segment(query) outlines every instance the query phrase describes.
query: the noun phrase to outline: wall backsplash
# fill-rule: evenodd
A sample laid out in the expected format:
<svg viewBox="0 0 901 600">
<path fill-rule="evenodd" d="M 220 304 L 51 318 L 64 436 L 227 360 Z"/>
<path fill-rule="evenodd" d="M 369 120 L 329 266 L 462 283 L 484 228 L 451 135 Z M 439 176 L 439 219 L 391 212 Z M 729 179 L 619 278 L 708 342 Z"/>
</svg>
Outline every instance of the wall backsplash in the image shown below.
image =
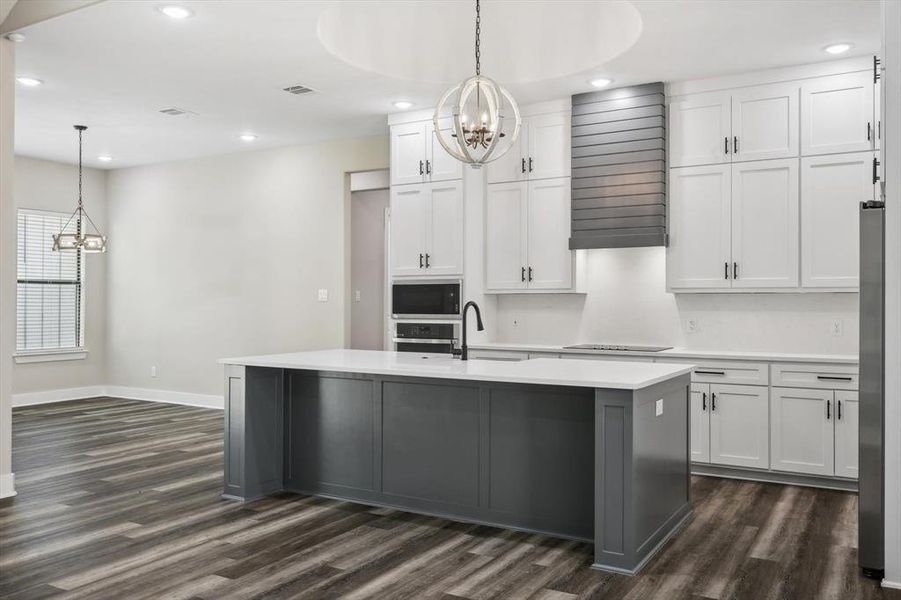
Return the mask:
<svg viewBox="0 0 901 600">
<path fill-rule="evenodd" d="M 563 344 L 583 342 L 658 344 L 697 349 L 842 354 L 856 354 L 858 350 L 858 295 L 854 293 L 674 294 L 665 290 L 665 248 L 642 248 L 586 250 L 586 294 L 503 295 L 498 297 L 496 342 Z M 833 335 L 833 324 L 840 321 L 841 335 Z M 688 332 L 688 320 L 696 322 L 696 331 Z"/>
</svg>

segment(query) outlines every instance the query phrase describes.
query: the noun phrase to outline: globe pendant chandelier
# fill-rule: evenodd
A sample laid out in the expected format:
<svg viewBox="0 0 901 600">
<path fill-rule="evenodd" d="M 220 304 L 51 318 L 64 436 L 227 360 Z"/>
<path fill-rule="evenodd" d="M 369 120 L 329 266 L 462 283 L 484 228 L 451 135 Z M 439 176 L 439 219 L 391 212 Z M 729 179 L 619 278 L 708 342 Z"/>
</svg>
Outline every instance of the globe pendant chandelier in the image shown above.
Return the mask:
<svg viewBox="0 0 901 600">
<path fill-rule="evenodd" d="M 521 119 L 518 107 L 510 93 L 490 78 L 482 75 L 480 71 L 480 0 L 476 0 L 475 41 L 475 53 L 476 75 L 447 90 L 441 98 L 435 111 L 433 119 L 435 131 L 439 142 L 446 151 L 455 158 L 476 168 L 499 158 L 511 148 L 520 131 Z M 449 112 L 452 116 L 452 128 L 442 127 L 440 122 Z"/>
<path fill-rule="evenodd" d="M 58 234 L 52 236 L 53 240 L 52 251 L 75 251 L 82 250 L 87 253 L 101 253 L 106 252 L 106 237 L 102 235 L 85 210 L 83 206 L 82 187 L 82 157 L 83 151 L 82 134 L 88 127 L 81 125 L 73 126 L 78 132 L 79 145 L 78 166 L 78 206 Z M 66 231 L 74 220 L 75 232 Z M 88 224 L 92 229 L 87 229 Z"/>
</svg>

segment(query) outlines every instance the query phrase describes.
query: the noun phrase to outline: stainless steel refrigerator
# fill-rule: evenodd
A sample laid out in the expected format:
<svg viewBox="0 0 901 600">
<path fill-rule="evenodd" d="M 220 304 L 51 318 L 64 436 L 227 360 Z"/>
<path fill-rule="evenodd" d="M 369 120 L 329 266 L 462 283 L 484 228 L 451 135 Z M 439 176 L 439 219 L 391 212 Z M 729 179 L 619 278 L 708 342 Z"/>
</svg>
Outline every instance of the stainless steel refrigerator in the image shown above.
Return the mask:
<svg viewBox="0 0 901 600">
<path fill-rule="evenodd" d="M 884 290 L 885 246 L 884 203 L 880 200 L 861 203 L 860 212 L 860 309 L 859 426 L 859 564 L 865 576 L 881 579 L 884 573 L 884 392 L 885 359 L 884 330 L 885 313 Z"/>
</svg>

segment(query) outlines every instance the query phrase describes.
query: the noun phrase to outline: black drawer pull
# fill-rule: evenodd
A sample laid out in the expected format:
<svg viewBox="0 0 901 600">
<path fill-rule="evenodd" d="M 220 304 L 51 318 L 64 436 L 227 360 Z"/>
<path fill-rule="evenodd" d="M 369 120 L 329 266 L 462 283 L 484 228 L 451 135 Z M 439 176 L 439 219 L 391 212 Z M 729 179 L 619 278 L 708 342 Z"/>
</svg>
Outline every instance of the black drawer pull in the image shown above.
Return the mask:
<svg viewBox="0 0 901 600">
<path fill-rule="evenodd" d="M 853 378 L 849 376 L 835 376 L 817 375 L 817 380 L 828 381 L 846 381 L 848 382 L 853 381 Z"/>
<path fill-rule="evenodd" d="M 695 374 L 704 375 L 725 375 L 725 371 L 700 370 L 695 370 L 694 372 Z"/>
</svg>

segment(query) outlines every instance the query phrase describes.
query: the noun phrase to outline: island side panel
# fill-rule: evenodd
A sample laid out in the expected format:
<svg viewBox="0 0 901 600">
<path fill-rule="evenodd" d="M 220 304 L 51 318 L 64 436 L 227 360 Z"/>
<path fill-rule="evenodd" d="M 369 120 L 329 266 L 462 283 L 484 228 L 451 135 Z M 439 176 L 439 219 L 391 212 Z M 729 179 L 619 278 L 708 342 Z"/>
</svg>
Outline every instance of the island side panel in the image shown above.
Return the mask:
<svg viewBox="0 0 901 600">
<path fill-rule="evenodd" d="M 595 402 L 596 436 L 595 493 L 595 568 L 630 574 L 637 572 L 679 527 L 690 512 L 690 490 L 688 446 L 688 397 L 689 379 L 687 375 L 629 393 L 617 390 L 596 390 Z M 663 411 L 658 414 L 658 400 Z"/>
<path fill-rule="evenodd" d="M 283 371 L 279 369 L 227 365 L 226 369 L 225 388 L 224 457 L 224 496 L 248 501 L 283 489 L 283 387 Z"/>
</svg>

